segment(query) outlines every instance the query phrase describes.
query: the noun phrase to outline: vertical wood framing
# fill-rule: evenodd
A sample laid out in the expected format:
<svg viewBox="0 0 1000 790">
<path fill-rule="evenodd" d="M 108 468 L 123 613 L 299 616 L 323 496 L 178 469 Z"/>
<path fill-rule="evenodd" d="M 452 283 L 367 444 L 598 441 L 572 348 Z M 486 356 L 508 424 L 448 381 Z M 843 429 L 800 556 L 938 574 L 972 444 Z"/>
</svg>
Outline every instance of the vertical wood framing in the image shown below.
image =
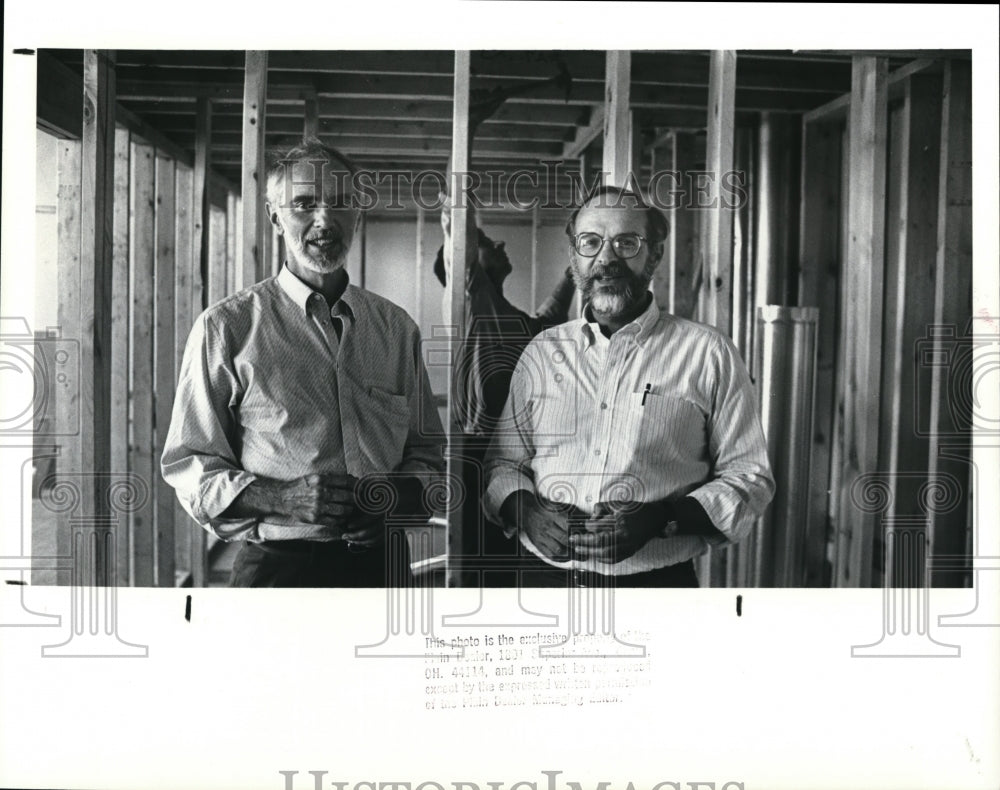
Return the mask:
<svg viewBox="0 0 1000 790">
<path fill-rule="evenodd" d="M 73 140 L 60 140 L 58 146 L 57 267 L 60 287 L 58 297 L 58 321 L 62 338 L 76 342 L 82 337 L 80 302 L 84 283 L 81 278 L 81 142 Z M 82 467 L 82 450 L 80 433 L 82 386 L 82 372 L 79 381 L 69 380 L 67 388 L 60 389 L 56 402 L 57 433 L 62 436 L 55 468 L 60 472 L 78 472 Z M 66 557 L 72 554 L 71 530 L 56 529 L 56 554 Z M 72 576 L 70 568 L 56 569 L 56 583 L 62 585 L 71 584 Z"/>
<path fill-rule="evenodd" d="M 226 249 L 226 294 L 232 294 L 240 289 L 239 280 L 240 260 L 237 256 L 236 240 L 238 231 L 238 212 L 236 202 L 236 195 L 229 191 L 226 196 L 226 239 L 225 243 Z"/>
<path fill-rule="evenodd" d="M 836 385 L 835 366 L 839 318 L 838 283 L 841 260 L 840 252 L 841 152 L 842 125 L 803 121 L 802 150 L 798 304 L 819 307 L 815 406 L 810 489 L 810 534 L 806 535 L 805 585 L 811 587 L 826 586 L 826 533 L 830 518 L 830 476 L 834 433 L 833 429 Z"/>
<path fill-rule="evenodd" d="M 155 547 L 155 511 L 153 505 L 153 493 L 158 474 L 153 445 L 154 385 L 154 298 L 156 237 L 155 232 L 155 151 L 150 145 L 132 143 L 132 154 L 130 226 L 131 248 L 132 339 L 131 356 L 132 380 L 132 428 L 128 468 L 149 486 L 150 498 L 130 516 L 130 533 L 132 552 L 132 579 L 135 586 L 153 586 L 156 580 Z"/>
<path fill-rule="evenodd" d="M 735 51 L 712 51 L 710 63 L 706 169 L 709 174 L 709 202 L 711 207 L 704 212 L 705 231 L 703 236 L 704 264 L 702 288 L 705 292 L 703 321 L 716 327 L 727 335 L 731 335 L 733 222 L 735 210 L 722 195 L 721 185 L 723 177 L 732 170 L 734 153 L 736 56 Z"/>
<path fill-rule="evenodd" d="M 536 310 L 539 304 L 538 297 L 538 248 L 540 225 L 540 207 L 537 203 L 532 207 L 531 224 L 531 247 L 530 270 L 530 303 L 533 311 Z"/>
<path fill-rule="evenodd" d="M 873 551 L 876 516 L 858 507 L 851 499 L 852 486 L 860 475 L 879 470 L 878 438 L 881 413 L 879 398 L 882 358 L 882 312 L 883 308 L 887 131 L 887 59 L 856 55 L 852 60 L 852 85 L 849 125 L 848 245 L 844 332 L 842 336 L 846 351 L 843 474 L 841 478 L 841 528 L 847 531 L 850 541 L 848 559 L 849 578 L 842 581 L 851 586 L 869 587 L 873 581 Z"/>
<path fill-rule="evenodd" d="M 450 242 L 451 246 L 452 274 L 447 283 L 447 300 L 449 321 L 452 329 L 448 344 L 448 353 L 451 360 L 458 359 L 465 328 L 466 250 L 471 240 L 466 238 L 467 204 L 466 186 L 464 176 L 468 172 L 470 52 L 466 50 L 455 50 L 452 151 L 451 155 L 453 182 L 449 187 L 454 203 Z M 453 490 L 448 498 L 447 513 L 447 530 L 446 583 L 449 587 L 460 586 L 462 582 L 462 558 L 465 543 L 462 519 L 462 503 Z M 454 389 L 454 377 L 449 374 L 447 393 L 447 430 L 452 431 L 457 424 L 456 395 Z M 462 460 L 449 452 L 447 460 L 447 477 L 449 485 L 463 479 Z"/>
<path fill-rule="evenodd" d="M 266 103 L 268 52 L 248 50 L 246 54 L 243 117 L 243 143 L 241 191 L 243 207 L 242 221 L 243 255 L 239 288 L 243 288 L 263 279 L 265 270 L 264 247 L 264 233 L 270 226 L 263 219 L 265 117 Z"/>
<path fill-rule="evenodd" d="M 195 317 L 200 310 L 200 295 L 196 297 L 194 288 L 196 255 L 193 246 L 195 220 L 193 202 L 193 169 L 177 163 L 175 185 L 175 301 L 174 367 L 176 380 L 180 373 L 185 345 Z M 189 517 L 175 494 L 171 490 L 169 494 L 173 505 L 175 566 L 179 575 L 190 574 L 192 584 L 196 585 L 192 549 L 192 540 L 195 530 L 202 531 Z"/>
<path fill-rule="evenodd" d="M 955 372 L 961 365 L 956 361 L 973 353 L 972 342 L 966 335 L 972 315 L 972 216 L 971 65 L 960 61 L 947 61 L 943 81 L 941 125 L 941 149 L 935 266 L 934 323 L 938 328 L 931 352 L 936 359 L 949 358 L 953 364 L 930 366 L 929 471 L 932 482 L 947 473 L 959 480 L 970 500 L 970 436 L 968 432 L 971 415 L 962 415 L 964 404 L 967 409 L 972 400 L 971 383 L 958 384 Z M 948 511 L 933 511 L 929 525 L 930 552 L 937 558 L 964 553 L 970 520 L 965 508 L 958 507 Z M 938 586 L 962 583 L 962 571 L 935 571 L 931 584 Z M 966 387 L 964 392 L 954 392 L 959 387 Z"/>
<path fill-rule="evenodd" d="M 111 472 L 120 474 L 128 471 L 129 326 L 130 322 L 129 261 L 129 219 L 130 131 L 120 128 L 115 133 L 114 190 L 113 207 L 113 261 L 111 363 L 112 368 L 111 415 Z M 128 586 L 130 579 L 128 525 L 126 521 L 116 535 L 116 582 L 118 586 Z"/>
<path fill-rule="evenodd" d="M 210 153 L 212 118 L 212 108 L 210 100 L 206 98 L 198 98 L 196 106 L 196 119 L 195 152 L 193 178 L 193 217 L 194 221 L 192 243 L 195 258 L 193 264 L 198 277 L 195 286 L 195 294 L 199 292 L 198 283 L 202 286 L 200 290 L 202 301 L 197 304 L 200 309 L 211 305 L 210 299 L 215 296 L 208 286 L 210 275 L 208 267 L 209 253 L 209 241 L 208 234 L 210 211 L 209 204 L 208 175 L 211 164 Z"/>
<path fill-rule="evenodd" d="M 732 335 L 733 226 L 735 209 L 723 195 L 721 187 L 723 178 L 732 170 L 734 153 L 736 54 L 732 49 L 711 52 L 708 99 L 706 166 L 710 209 L 702 210 L 702 278 L 699 308 L 700 319 L 728 335 Z M 713 587 L 724 586 L 726 578 L 726 563 L 728 552 L 713 549 L 701 566 L 702 585 Z"/>
<path fill-rule="evenodd" d="M 631 116 L 629 111 L 630 93 L 631 55 L 630 51 L 608 50 L 606 56 L 605 107 L 603 161 L 603 171 L 606 185 L 625 186 L 631 164 L 632 143 Z"/>
<path fill-rule="evenodd" d="M 82 285 L 80 296 L 81 344 L 80 374 L 81 396 L 81 471 L 104 473 L 111 472 L 112 316 L 114 159 L 115 153 L 115 66 L 113 53 L 102 50 L 85 50 L 83 74 L 83 119 L 81 141 L 81 245 L 79 274 Z M 96 475 L 92 484 L 82 486 L 81 513 L 88 515 L 108 515 L 107 480 Z M 115 558 L 107 556 L 102 547 L 106 545 L 99 537 L 94 565 L 87 563 L 83 584 L 111 585 Z"/>
<path fill-rule="evenodd" d="M 942 89 L 940 75 L 918 73 L 905 80 L 902 113 L 901 177 L 903 181 L 898 210 L 887 219 L 900 232 L 888 234 L 899 239 L 898 252 L 891 256 L 887 245 L 886 290 L 886 359 L 883 365 L 883 408 L 887 417 L 881 424 L 889 432 L 882 440 L 880 452 L 887 460 L 882 464 L 890 473 L 894 516 L 921 516 L 920 489 L 924 481 L 913 475 L 895 476 L 898 472 L 926 474 L 928 468 L 929 444 L 926 436 L 916 430 L 918 399 L 916 392 L 929 392 L 930 376 L 918 384 L 922 371 L 916 348 L 934 319 L 935 267 L 937 235 Z M 886 556 L 886 572 L 893 571 L 893 586 L 925 585 L 924 569 L 918 566 L 908 573 L 892 556 Z"/>
<path fill-rule="evenodd" d="M 207 227 L 207 239 L 208 245 L 206 266 L 208 274 L 208 297 L 209 305 L 217 302 L 229 294 L 228 285 L 230 281 L 227 254 L 227 219 L 225 210 L 210 203 Z"/>
<path fill-rule="evenodd" d="M 359 237 L 359 285 L 362 289 L 366 287 L 367 259 L 367 214 L 362 212 L 358 229 Z"/>
<path fill-rule="evenodd" d="M 174 492 L 159 473 L 159 465 L 169 425 L 175 390 L 175 286 L 176 200 L 175 185 L 176 169 L 174 160 L 156 156 L 155 177 L 156 183 L 155 218 L 156 249 L 155 254 L 154 313 L 155 317 L 154 420 L 154 461 L 156 501 L 156 538 L 155 545 L 156 585 L 160 587 L 175 587 L 175 553 Z"/>
<path fill-rule="evenodd" d="M 425 242 L 424 238 L 425 222 L 425 209 L 418 204 L 416 220 L 415 255 L 415 270 L 414 274 L 415 294 L 415 302 L 414 319 L 418 327 L 423 327 L 424 267 Z"/>
<path fill-rule="evenodd" d="M 695 284 L 699 267 L 697 227 L 695 209 L 687 207 L 683 199 L 673 201 L 669 213 L 670 229 L 665 254 L 669 280 L 669 310 L 672 314 L 693 320 L 696 310 L 696 295 Z M 670 168 L 673 172 L 679 173 L 682 180 L 676 187 L 684 190 L 687 174 L 695 169 L 698 158 L 698 148 L 695 134 L 687 132 L 676 132 L 673 136 L 673 148 L 671 153 Z"/>
<path fill-rule="evenodd" d="M 317 138 L 319 133 L 319 103 L 316 97 L 306 98 L 304 105 L 303 141 L 312 138 Z"/>
</svg>

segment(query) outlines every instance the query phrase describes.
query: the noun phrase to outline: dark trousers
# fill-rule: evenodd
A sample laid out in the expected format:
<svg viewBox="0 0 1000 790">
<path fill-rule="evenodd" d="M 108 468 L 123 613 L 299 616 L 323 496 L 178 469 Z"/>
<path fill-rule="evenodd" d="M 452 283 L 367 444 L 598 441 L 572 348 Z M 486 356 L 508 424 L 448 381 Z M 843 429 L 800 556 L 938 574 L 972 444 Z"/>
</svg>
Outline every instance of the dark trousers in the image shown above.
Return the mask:
<svg viewBox="0 0 1000 790">
<path fill-rule="evenodd" d="M 298 540 L 245 543 L 235 559 L 229 587 L 289 587 L 308 588 L 373 587 L 408 587 L 414 585 L 408 545 L 403 535 L 393 542 L 398 548 L 390 569 L 390 558 L 385 545 L 360 551 L 350 549 L 344 541 L 323 542 Z"/>
</svg>

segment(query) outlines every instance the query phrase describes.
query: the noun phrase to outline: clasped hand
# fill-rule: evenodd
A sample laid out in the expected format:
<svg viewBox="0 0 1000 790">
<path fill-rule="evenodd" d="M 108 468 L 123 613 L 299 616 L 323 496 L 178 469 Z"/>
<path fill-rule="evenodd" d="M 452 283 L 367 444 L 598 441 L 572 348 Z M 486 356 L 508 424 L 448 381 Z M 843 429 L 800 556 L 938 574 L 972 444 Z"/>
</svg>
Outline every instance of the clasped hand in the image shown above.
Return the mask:
<svg viewBox="0 0 1000 790">
<path fill-rule="evenodd" d="M 359 480 L 354 475 L 339 473 L 312 474 L 284 483 L 280 492 L 280 509 L 282 513 L 300 522 L 330 527 L 340 536 L 348 542 L 371 546 L 380 543 L 385 537 L 385 514 L 380 512 L 367 512 L 358 507 L 356 495 Z"/>
<path fill-rule="evenodd" d="M 521 492 L 507 509 L 504 520 L 511 524 L 511 517 L 517 518 L 517 527 L 524 531 L 536 547 L 544 554 L 554 560 L 563 561 L 575 559 L 615 563 L 633 555 L 651 539 L 659 534 L 669 519 L 666 506 L 658 502 L 643 503 L 631 502 L 598 503 L 589 517 L 575 508 L 544 503 L 526 492 Z"/>
</svg>

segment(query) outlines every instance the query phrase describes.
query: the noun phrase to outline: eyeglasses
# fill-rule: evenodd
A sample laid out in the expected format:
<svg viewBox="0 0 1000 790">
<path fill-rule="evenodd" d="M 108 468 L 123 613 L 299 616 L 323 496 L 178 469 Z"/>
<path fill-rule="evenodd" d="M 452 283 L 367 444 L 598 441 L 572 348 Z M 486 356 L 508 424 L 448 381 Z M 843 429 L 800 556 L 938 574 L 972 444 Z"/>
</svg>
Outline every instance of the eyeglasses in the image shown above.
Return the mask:
<svg viewBox="0 0 1000 790">
<path fill-rule="evenodd" d="M 644 236 L 634 233 L 622 233 L 611 238 L 611 246 L 616 256 L 622 259 L 629 259 L 638 255 L 642 248 L 643 243 L 647 241 Z M 584 232 L 572 236 L 574 250 L 580 255 L 586 257 L 595 257 L 600 253 L 607 239 L 599 234 L 592 232 Z"/>
</svg>

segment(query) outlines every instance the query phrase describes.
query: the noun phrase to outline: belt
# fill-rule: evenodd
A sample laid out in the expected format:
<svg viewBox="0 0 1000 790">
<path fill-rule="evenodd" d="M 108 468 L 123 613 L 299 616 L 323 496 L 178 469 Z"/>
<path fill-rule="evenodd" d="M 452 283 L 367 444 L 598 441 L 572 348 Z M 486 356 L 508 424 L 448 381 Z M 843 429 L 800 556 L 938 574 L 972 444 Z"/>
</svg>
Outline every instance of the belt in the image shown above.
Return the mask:
<svg viewBox="0 0 1000 790">
<path fill-rule="evenodd" d="M 290 540 L 268 541 L 255 542 L 250 544 L 257 547 L 266 552 L 280 555 L 305 557 L 319 555 L 333 555 L 346 553 L 359 554 L 367 553 L 370 547 L 357 543 L 352 543 L 342 540 L 319 541 L 315 540 L 291 539 Z"/>
</svg>

